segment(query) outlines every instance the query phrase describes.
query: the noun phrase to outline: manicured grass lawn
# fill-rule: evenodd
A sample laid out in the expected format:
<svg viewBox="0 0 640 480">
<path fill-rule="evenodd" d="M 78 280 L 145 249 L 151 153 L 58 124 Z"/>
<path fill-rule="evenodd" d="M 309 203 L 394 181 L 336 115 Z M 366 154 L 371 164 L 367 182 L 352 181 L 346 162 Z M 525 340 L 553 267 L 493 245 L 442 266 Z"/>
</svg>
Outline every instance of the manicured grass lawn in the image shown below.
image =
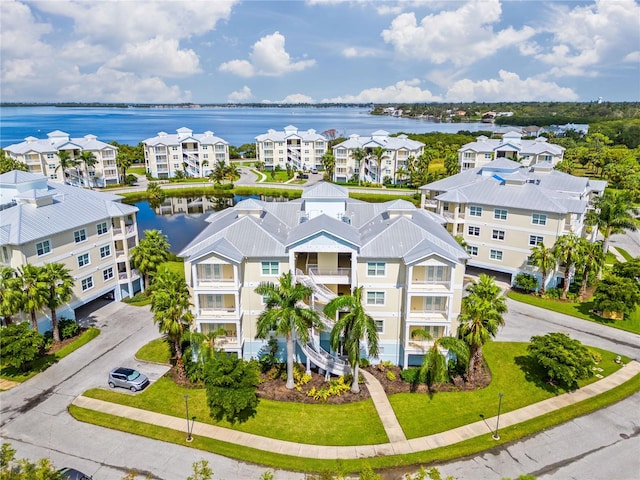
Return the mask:
<svg viewBox="0 0 640 480">
<path fill-rule="evenodd" d="M 58 361 L 89 342 L 100 334 L 100 330 L 91 326 L 86 330 L 74 341 L 63 347 L 54 354 L 48 354 L 34 361 L 31 369 L 27 372 L 21 372 L 17 370 L 12 366 L 0 364 L 0 377 L 9 380 L 17 382 L 23 382 L 45 370 Z"/>
<path fill-rule="evenodd" d="M 589 312 L 593 309 L 593 302 L 591 301 L 580 303 L 565 302 L 543 299 L 537 296 L 510 291 L 507 295 L 511 299 L 539 307 L 597 323 L 627 331 L 640 334 L 640 306 L 638 306 L 634 312 L 623 320 L 613 320 L 605 319 Z"/>
<path fill-rule="evenodd" d="M 178 261 L 168 261 L 168 262 L 161 263 L 160 268 L 166 268 L 184 278 L 185 273 L 184 272 L 184 262 Z"/>
<path fill-rule="evenodd" d="M 180 417 L 185 416 L 185 406 L 184 395 L 189 394 L 189 413 L 197 417 L 197 421 L 277 439 L 303 443 L 322 445 L 352 445 L 386 443 L 388 439 L 371 400 L 343 405 L 330 405 L 324 404 L 314 405 L 274 401 L 261 399 L 256 416 L 243 424 L 232 425 L 226 422 L 216 422 L 210 418 L 204 389 L 188 389 L 177 386 L 174 382 L 166 378 L 161 378 L 145 390 L 134 396 L 119 392 L 102 389 L 94 389 L 87 391 L 84 395 L 103 400 Z"/>
<path fill-rule="evenodd" d="M 618 252 L 624 257 L 626 261 L 630 261 L 633 260 L 634 257 L 627 252 L 627 251 L 620 247 L 615 247 Z"/>
<path fill-rule="evenodd" d="M 470 392 L 440 392 L 433 395 L 409 393 L 397 394 L 390 397 L 391 404 L 407 438 L 415 438 L 440 432 L 495 416 L 497 412 L 499 393 L 503 393 L 501 412 L 505 413 L 566 392 L 564 389 L 555 388 L 542 381 L 543 374 L 529 361 L 526 350 L 528 343 L 492 342 L 485 345 L 483 352 L 492 372 L 493 377 L 490 385 L 483 389 Z M 614 362 L 615 353 L 589 347 L 603 355 L 599 366 L 605 370 L 601 374 L 605 376 L 622 367 Z M 579 384 L 582 385 L 598 380 L 595 376 Z"/>
<path fill-rule="evenodd" d="M 148 343 L 138 350 L 135 355 L 136 358 L 145 361 L 166 364 L 168 364 L 170 359 L 170 351 L 168 343 L 163 338 L 159 338 Z"/>
<path fill-rule="evenodd" d="M 275 176 L 272 176 L 272 172 L 271 171 L 267 171 L 263 172 L 266 176 L 265 184 L 266 183 L 284 183 L 288 181 L 289 179 L 286 169 L 281 171 L 275 172 Z"/>
<path fill-rule="evenodd" d="M 129 167 L 127 170 L 127 174 L 132 174 L 143 175 L 143 177 L 146 173 L 145 167 L 143 166 L 139 166 L 141 167 Z"/>
</svg>

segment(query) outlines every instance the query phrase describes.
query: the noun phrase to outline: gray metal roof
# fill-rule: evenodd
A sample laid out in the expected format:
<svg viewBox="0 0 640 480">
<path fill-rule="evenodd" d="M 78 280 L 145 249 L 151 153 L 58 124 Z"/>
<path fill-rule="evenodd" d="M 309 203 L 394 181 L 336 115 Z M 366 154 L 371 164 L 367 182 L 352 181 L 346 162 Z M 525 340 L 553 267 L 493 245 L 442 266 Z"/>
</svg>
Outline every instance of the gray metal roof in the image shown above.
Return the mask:
<svg viewBox="0 0 640 480">
<path fill-rule="evenodd" d="M 117 147 L 98 140 L 96 136 L 90 134 L 83 137 L 75 138 L 70 138 L 65 132 L 55 131 L 48 134 L 48 139 L 38 139 L 34 137 L 27 137 L 23 142 L 5 147 L 4 150 L 16 154 L 24 154 L 29 152 L 46 153 L 54 153 L 60 150 L 69 149 L 78 149 L 92 151 L 98 151 L 107 149 L 117 150 Z"/>
<path fill-rule="evenodd" d="M 185 127 L 178 128 L 176 134 L 168 134 L 165 132 L 159 132 L 157 136 L 145 139 L 141 142 L 149 146 L 168 145 L 176 145 L 190 139 L 204 145 L 212 145 L 221 144 L 228 145 L 228 142 L 221 138 L 214 135 L 213 131 L 206 131 L 201 134 L 193 134 L 192 130 Z"/>
<path fill-rule="evenodd" d="M 322 135 L 317 133 L 312 129 L 305 131 L 300 131 L 294 126 L 290 125 L 286 127 L 285 126 L 284 131 L 269 130 L 266 134 L 261 134 L 255 137 L 256 141 L 260 142 L 269 141 L 281 141 L 283 142 L 290 138 L 299 138 L 303 141 L 309 141 L 313 142 L 318 141 L 324 141 L 328 140 Z"/>
</svg>

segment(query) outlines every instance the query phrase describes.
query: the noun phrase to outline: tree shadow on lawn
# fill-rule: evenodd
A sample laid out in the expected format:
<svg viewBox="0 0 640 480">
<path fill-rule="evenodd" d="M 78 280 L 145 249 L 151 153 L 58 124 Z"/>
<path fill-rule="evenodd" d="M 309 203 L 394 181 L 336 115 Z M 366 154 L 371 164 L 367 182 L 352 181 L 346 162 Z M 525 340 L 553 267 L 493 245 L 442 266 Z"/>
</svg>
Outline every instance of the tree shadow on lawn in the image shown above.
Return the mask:
<svg viewBox="0 0 640 480">
<path fill-rule="evenodd" d="M 558 387 L 548 382 L 546 372 L 540 365 L 536 363 L 534 359 L 529 356 L 518 356 L 514 358 L 516 365 L 524 372 L 526 381 L 533 384 L 547 392 L 557 395 L 563 392 Z"/>
</svg>

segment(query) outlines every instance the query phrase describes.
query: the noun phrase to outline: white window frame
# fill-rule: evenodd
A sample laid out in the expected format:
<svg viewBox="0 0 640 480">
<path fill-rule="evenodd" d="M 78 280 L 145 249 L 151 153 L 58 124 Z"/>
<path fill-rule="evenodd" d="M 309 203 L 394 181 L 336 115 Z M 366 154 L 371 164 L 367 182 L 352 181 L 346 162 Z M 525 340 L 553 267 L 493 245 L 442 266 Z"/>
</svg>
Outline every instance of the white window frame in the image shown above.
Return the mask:
<svg viewBox="0 0 640 480">
<path fill-rule="evenodd" d="M 367 277 L 386 277 L 386 262 L 367 262 Z"/>
<path fill-rule="evenodd" d="M 469 207 L 469 215 L 475 217 L 481 217 L 483 212 L 483 208 L 481 206 L 471 205 Z"/>
<path fill-rule="evenodd" d="M 467 245 L 467 253 L 472 256 L 478 256 L 478 247 L 476 246 Z"/>
<path fill-rule="evenodd" d="M 105 282 L 110 280 L 114 278 L 114 274 L 113 267 L 111 267 L 104 270 L 103 271 L 103 279 Z"/>
<path fill-rule="evenodd" d="M 264 276 L 278 276 L 279 274 L 279 262 L 275 261 L 262 261 L 261 264 L 261 275 Z M 274 265 L 275 263 L 275 267 L 276 273 L 273 273 L 274 269 Z M 264 272 L 268 269 L 268 273 Z"/>
<path fill-rule="evenodd" d="M 91 289 L 94 287 L 93 276 L 89 276 L 81 280 L 81 287 L 82 291 L 86 291 Z"/>
<path fill-rule="evenodd" d="M 82 268 L 91 264 L 90 258 L 90 254 L 87 252 L 88 253 L 80 254 L 77 258 L 78 268 Z"/>
<path fill-rule="evenodd" d="M 479 237 L 480 235 L 480 227 L 476 226 L 473 226 L 469 225 L 468 228 L 468 232 L 467 232 L 469 236 L 474 236 Z"/>
<path fill-rule="evenodd" d="M 380 334 L 384 334 L 384 325 L 385 323 L 383 319 L 374 319 L 375 326 L 376 330 L 376 332 Z"/>
<path fill-rule="evenodd" d="M 543 243 L 544 239 L 543 236 L 534 235 L 530 235 L 529 238 L 529 246 L 535 246 L 539 244 L 539 243 Z"/>
<path fill-rule="evenodd" d="M 503 251 L 491 249 L 490 252 L 490 258 L 491 260 L 502 261 L 503 259 Z"/>
<path fill-rule="evenodd" d="M 505 236 L 506 234 L 504 230 L 494 229 L 492 231 L 492 239 L 500 241 L 504 241 L 505 240 Z"/>
<path fill-rule="evenodd" d="M 385 291 L 366 291 L 366 305 L 382 306 L 386 305 L 385 304 Z"/>
<path fill-rule="evenodd" d="M 102 222 L 96 225 L 96 229 L 97 233 L 99 236 L 108 233 L 108 223 L 106 222 Z"/>
<path fill-rule="evenodd" d="M 506 221 L 508 217 L 508 211 L 505 209 L 494 209 L 494 219 L 497 220 Z"/>
<path fill-rule="evenodd" d="M 537 213 L 533 213 L 532 216 L 532 222 L 531 222 L 533 225 L 546 226 L 547 222 L 547 215 L 545 214 Z"/>
<path fill-rule="evenodd" d="M 52 252 L 51 240 L 44 240 L 36 243 L 35 247 L 36 253 L 38 257 L 44 256 Z"/>
<path fill-rule="evenodd" d="M 73 232 L 74 240 L 75 243 L 81 243 L 86 241 L 87 239 L 86 229 L 82 228 Z"/>
<path fill-rule="evenodd" d="M 101 247 L 100 248 L 100 258 L 106 258 L 111 256 L 111 245 L 105 245 Z"/>
</svg>

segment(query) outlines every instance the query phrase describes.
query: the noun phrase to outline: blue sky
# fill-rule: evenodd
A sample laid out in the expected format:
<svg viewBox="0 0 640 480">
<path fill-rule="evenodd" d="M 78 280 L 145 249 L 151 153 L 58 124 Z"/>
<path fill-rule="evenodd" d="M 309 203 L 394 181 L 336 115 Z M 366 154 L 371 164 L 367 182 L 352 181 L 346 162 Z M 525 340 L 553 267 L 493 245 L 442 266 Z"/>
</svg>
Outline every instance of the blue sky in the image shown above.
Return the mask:
<svg viewBox="0 0 640 480">
<path fill-rule="evenodd" d="M 453 1 L 426 0 L 380 1 L 373 0 L 193 1 L 72 1 L 68 0 L 26 1 L 0 0 L 1 101 L 15 101 L 251 103 L 349 102 L 370 103 L 537 101 L 636 101 L 640 100 L 640 4 L 635 0 L 565 1 L 485 0 Z"/>
</svg>

